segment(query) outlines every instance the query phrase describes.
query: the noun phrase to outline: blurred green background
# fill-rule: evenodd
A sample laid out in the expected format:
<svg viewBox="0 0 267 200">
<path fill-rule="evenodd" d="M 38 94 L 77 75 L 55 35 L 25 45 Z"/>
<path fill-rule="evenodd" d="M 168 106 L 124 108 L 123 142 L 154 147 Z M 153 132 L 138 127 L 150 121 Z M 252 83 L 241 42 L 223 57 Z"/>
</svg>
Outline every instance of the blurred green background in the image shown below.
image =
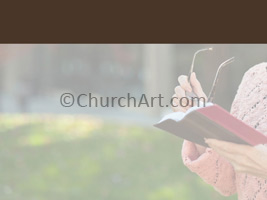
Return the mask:
<svg viewBox="0 0 267 200">
<path fill-rule="evenodd" d="M 0 200 L 7 200 L 71 200 L 75 199 L 84 200 L 92 199 L 97 200 L 138 200 L 142 199 L 153 200 L 167 200 L 184 199 L 188 200 L 213 199 L 219 200 L 226 199 L 236 199 L 236 197 L 227 198 L 219 195 L 215 190 L 205 183 L 197 176 L 189 171 L 182 163 L 180 153 L 182 141 L 171 135 L 152 128 L 130 124 L 107 123 L 99 118 L 86 116 L 56 115 L 5 115 L 0 116 L 0 140 L 1 144 L 0 159 Z"/>
</svg>

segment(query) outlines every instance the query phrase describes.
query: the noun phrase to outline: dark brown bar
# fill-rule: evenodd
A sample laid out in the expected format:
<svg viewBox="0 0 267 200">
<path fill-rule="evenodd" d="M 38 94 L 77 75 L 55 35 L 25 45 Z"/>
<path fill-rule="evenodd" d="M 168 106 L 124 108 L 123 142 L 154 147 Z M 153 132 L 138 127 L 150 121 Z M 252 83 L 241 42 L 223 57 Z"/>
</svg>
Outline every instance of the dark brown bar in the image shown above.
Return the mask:
<svg viewBox="0 0 267 200">
<path fill-rule="evenodd" d="M 70 3 L 48 5 L 34 2 L 31 6 L 24 9 L 24 3 L 14 5 L 11 10 L 2 9 L 2 22 L 0 42 L 3 43 L 267 43 L 265 7 L 258 5 L 257 9 L 253 9 L 252 2 L 242 3 L 237 2 L 199 1 L 194 2 L 190 1 L 178 2 L 175 3 L 171 2 L 155 1 L 151 2 L 147 1 L 138 2 L 122 1 L 106 1 L 100 1 L 96 3 L 89 2 L 79 5 L 74 2 Z"/>
</svg>

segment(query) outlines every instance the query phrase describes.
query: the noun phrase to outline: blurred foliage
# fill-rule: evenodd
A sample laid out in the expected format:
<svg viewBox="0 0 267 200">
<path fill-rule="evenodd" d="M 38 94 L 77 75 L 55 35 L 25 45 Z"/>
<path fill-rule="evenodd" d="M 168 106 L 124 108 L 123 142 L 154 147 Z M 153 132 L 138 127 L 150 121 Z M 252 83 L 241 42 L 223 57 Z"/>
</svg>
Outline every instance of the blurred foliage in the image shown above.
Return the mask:
<svg viewBox="0 0 267 200">
<path fill-rule="evenodd" d="M 25 115 L 1 115 L 0 120 L 0 140 L 1 144 L 0 157 L 0 200 L 61 200 L 72 200 L 76 199 L 83 200 L 138 200 L 142 199 L 153 200 L 168 200 L 183 199 L 187 200 L 214 199 L 218 200 L 227 199 L 236 199 L 236 196 L 228 198 L 220 196 L 212 187 L 204 183 L 199 177 L 192 173 L 182 164 L 180 153 L 182 141 L 169 134 L 150 128 L 133 125 L 119 125 L 93 118 L 81 116 L 77 117 L 71 116 Z"/>
</svg>

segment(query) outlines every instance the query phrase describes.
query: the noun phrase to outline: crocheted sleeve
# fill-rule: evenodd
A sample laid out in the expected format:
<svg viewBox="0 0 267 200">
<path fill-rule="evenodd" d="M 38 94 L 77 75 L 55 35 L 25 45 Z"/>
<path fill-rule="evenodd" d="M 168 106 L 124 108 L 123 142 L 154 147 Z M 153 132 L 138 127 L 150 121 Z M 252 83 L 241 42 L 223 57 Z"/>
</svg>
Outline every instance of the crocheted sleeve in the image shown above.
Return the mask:
<svg viewBox="0 0 267 200">
<path fill-rule="evenodd" d="M 206 149 L 206 152 L 201 155 L 200 156 L 198 152 L 194 143 L 188 141 L 184 141 L 182 151 L 182 156 L 184 164 L 193 172 L 199 175 L 206 183 L 210 184 L 220 193 L 225 196 L 229 196 L 236 193 L 235 178 L 235 172 L 231 164 L 223 158 L 219 156 L 216 152 L 209 148 Z"/>
</svg>

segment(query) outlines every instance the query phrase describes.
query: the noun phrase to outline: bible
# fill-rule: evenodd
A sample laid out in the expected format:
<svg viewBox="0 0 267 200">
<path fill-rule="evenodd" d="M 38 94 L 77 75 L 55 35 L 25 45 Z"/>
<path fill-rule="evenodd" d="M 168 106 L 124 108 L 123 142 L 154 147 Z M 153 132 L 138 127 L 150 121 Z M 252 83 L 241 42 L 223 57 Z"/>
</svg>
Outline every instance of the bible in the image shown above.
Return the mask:
<svg viewBox="0 0 267 200">
<path fill-rule="evenodd" d="M 267 144 L 267 137 L 263 134 L 235 117 L 218 105 L 209 103 L 206 107 L 193 107 L 189 109 L 186 113 L 179 112 L 175 112 L 165 116 L 161 121 L 154 125 L 156 127 L 163 130 L 173 134 L 179 137 L 192 142 L 207 147 L 209 146 L 205 142 L 205 138 L 208 139 L 208 138 L 220 140 L 240 144 L 244 144 L 254 146 L 260 144 Z"/>
</svg>

